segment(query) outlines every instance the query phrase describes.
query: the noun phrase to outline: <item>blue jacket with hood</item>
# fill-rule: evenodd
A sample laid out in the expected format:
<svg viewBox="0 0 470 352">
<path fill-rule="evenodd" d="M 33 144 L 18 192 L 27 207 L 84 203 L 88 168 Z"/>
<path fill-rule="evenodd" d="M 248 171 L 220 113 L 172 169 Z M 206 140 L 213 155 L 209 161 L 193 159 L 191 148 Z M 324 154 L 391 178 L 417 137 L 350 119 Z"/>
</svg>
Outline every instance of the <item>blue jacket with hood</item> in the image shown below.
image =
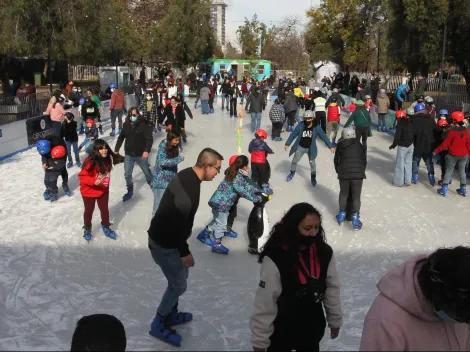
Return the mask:
<svg viewBox="0 0 470 352">
<path fill-rule="evenodd" d="M 406 89 L 409 87 L 408 84 L 405 84 L 401 85 L 396 89 L 395 94 L 396 97 L 399 102 L 403 103 L 405 98 L 406 98 Z"/>
<path fill-rule="evenodd" d="M 318 135 L 330 149 L 333 147 L 330 141 L 326 135 L 321 128 L 320 124 L 313 128 L 312 133 L 312 142 L 309 149 L 309 156 L 312 160 L 316 158 L 318 153 L 316 141 Z M 290 156 L 295 153 L 299 145 L 300 141 L 302 137 L 302 133 L 305 127 L 305 120 L 304 122 L 299 123 L 286 141 L 285 145 L 288 146 L 295 140 L 294 144 L 291 149 L 289 155 Z"/>
</svg>

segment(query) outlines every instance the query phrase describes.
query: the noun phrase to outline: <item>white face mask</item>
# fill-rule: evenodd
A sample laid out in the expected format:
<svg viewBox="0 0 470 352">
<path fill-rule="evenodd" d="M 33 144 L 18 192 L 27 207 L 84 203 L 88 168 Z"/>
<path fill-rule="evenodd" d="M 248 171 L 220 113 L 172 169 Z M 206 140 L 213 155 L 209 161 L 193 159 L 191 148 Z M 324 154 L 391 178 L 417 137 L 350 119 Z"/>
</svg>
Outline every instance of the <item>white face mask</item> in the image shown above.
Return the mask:
<svg viewBox="0 0 470 352">
<path fill-rule="evenodd" d="M 151 96 L 147 96 L 146 98 L 147 100 L 151 100 Z"/>
</svg>

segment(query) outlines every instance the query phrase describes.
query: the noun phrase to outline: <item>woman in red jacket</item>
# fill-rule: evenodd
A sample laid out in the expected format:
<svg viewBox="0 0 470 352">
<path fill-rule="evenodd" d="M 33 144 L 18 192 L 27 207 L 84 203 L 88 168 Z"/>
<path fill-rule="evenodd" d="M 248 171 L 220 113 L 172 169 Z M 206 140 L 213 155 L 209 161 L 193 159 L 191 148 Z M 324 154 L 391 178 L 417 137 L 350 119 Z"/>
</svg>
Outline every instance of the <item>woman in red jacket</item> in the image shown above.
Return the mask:
<svg viewBox="0 0 470 352">
<path fill-rule="evenodd" d="M 108 144 L 103 139 L 97 139 L 94 143 L 93 149 L 89 156 L 83 163 L 82 169 L 78 175 L 80 182 L 80 190 L 83 200 L 85 209 L 84 212 L 84 237 L 89 242 L 92 238 L 91 229 L 92 231 L 92 217 L 96 202 L 101 212 L 101 219 L 102 229 L 105 235 L 112 239 L 116 239 L 117 235 L 114 231 L 110 229 L 109 212 L 109 195 L 110 173 L 112 169 L 112 151 Z"/>
<path fill-rule="evenodd" d="M 442 187 L 436 191 L 443 196 L 446 196 L 448 189 L 448 185 L 455 166 L 457 166 L 460 179 L 460 187 L 456 192 L 462 196 L 466 197 L 466 175 L 465 168 L 470 152 L 470 143 L 468 130 L 464 125 L 464 113 L 460 111 L 452 112 L 451 119 L 452 117 L 453 127 L 448 130 L 446 139 L 434 150 L 434 154 L 446 150 L 448 151 L 445 161 L 446 170 L 443 181 Z"/>
</svg>

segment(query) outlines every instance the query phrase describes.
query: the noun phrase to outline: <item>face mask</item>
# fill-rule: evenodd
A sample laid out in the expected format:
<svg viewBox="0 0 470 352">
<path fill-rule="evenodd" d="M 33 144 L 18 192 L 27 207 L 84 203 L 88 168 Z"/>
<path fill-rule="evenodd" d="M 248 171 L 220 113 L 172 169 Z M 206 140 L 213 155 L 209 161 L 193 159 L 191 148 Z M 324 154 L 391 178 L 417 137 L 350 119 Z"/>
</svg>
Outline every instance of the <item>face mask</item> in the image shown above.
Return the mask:
<svg viewBox="0 0 470 352">
<path fill-rule="evenodd" d="M 135 115 L 131 115 L 130 119 L 131 119 L 132 122 L 136 122 L 137 120 L 137 116 Z"/>
<path fill-rule="evenodd" d="M 435 313 L 441 320 L 455 323 L 459 323 L 458 321 L 450 317 L 442 310 L 438 311 L 435 311 Z"/>
<path fill-rule="evenodd" d="M 115 90 L 114 87 L 113 89 L 111 89 L 112 94 Z"/>
<path fill-rule="evenodd" d="M 300 244 L 307 246 L 309 246 L 317 242 L 320 237 L 318 235 L 316 236 L 304 236 L 300 234 L 299 235 L 299 240 Z"/>
<path fill-rule="evenodd" d="M 77 92 L 77 89 L 73 89 L 73 92 Z"/>
<path fill-rule="evenodd" d="M 244 176 L 248 176 L 248 171 L 247 170 L 239 169 L 239 172 Z"/>
<path fill-rule="evenodd" d="M 146 97 L 147 100 L 151 100 L 151 97 L 149 96 Z"/>
</svg>

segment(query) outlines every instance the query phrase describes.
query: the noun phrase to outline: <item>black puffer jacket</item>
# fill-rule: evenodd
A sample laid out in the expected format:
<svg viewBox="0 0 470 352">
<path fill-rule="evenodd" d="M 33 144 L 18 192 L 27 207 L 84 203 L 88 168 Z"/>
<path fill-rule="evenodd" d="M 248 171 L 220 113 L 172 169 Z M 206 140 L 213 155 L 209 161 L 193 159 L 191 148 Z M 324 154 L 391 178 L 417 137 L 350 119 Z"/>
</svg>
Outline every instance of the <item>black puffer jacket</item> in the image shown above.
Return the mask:
<svg viewBox="0 0 470 352">
<path fill-rule="evenodd" d="M 435 130 L 437 126 L 434 119 L 430 115 L 421 113 L 415 115 L 412 117 L 413 135 L 414 152 L 414 156 L 421 156 L 426 153 L 431 153 L 433 149 L 434 141 L 434 136 Z"/>
<path fill-rule="evenodd" d="M 152 129 L 144 119 L 145 118 L 141 117 L 133 124 L 128 117 L 123 125 L 122 133 L 120 134 L 115 147 L 115 153 L 118 153 L 125 138 L 125 154 L 136 157 L 141 157 L 144 152 L 150 153 L 152 147 L 153 141 Z"/>
<path fill-rule="evenodd" d="M 366 178 L 365 171 L 367 162 L 366 155 L 366 151 L 362 144 L 357 139 L 353 138 L 344 140 L 340 139 L 336 149 L 334 160 L 335 169 L 338 175 L 338 179 L 347 180 L 360 180 Z"/>
</svg>

